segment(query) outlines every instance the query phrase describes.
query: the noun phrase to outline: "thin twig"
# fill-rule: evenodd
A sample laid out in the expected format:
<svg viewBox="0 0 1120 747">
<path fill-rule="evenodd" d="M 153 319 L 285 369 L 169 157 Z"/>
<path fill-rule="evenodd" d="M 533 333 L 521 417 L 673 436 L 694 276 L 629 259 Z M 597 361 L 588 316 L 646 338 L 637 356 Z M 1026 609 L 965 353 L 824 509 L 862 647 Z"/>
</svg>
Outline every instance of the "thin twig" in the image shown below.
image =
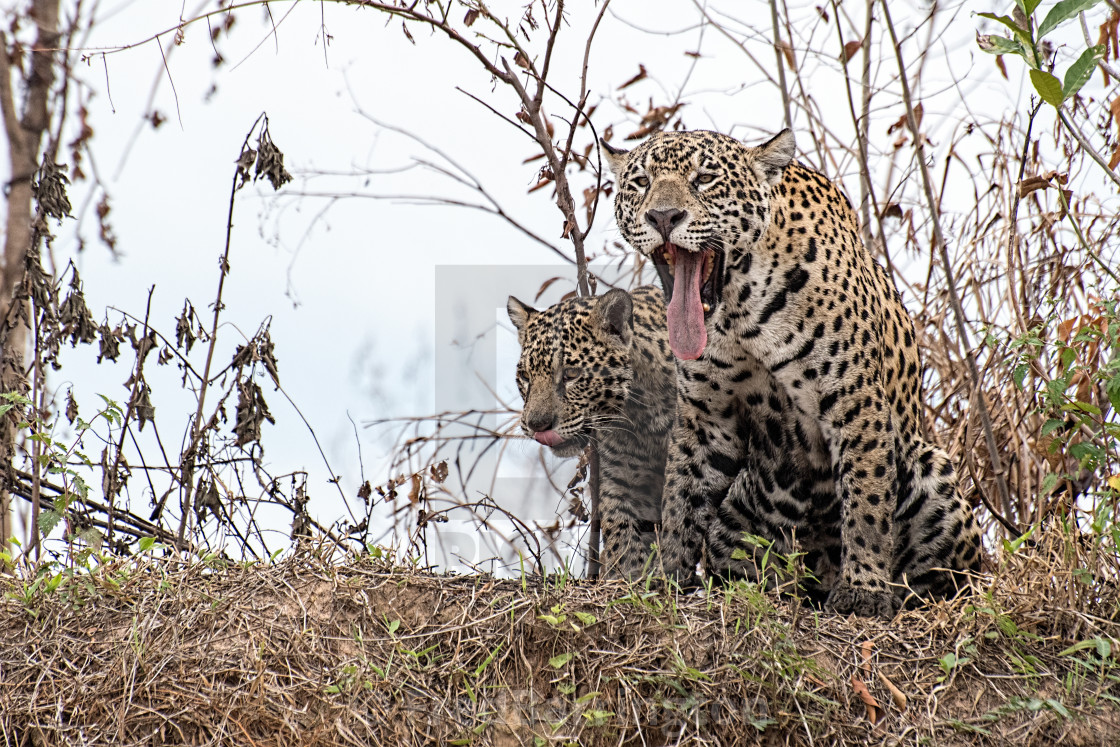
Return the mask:
<svg viewBox="0 0 1120 747">
<path fill-rule="evenodd" d="M 980 416 L 994 476 L 1000 493 L 1002 505 L 1009 505 L 1010 496 L 985 396 L 981 387 L 978 367 L 965 324 L 964 313 L 956 287 L 956 283 L 940 221 L 939 212 L 925 155 L 923 137 L 920 133 L 914 111 L 905 64 L 886 0 L 882 0 L 881 5 L 886 25 L 895 51 L 906 114 L 907 124 L 913 139 L 924 191 L 932 225 L 934 242 L 946 279 L 946 284 L 958 337 L 964 353 L 971 382 L 972 401 Z"/>
<path fill-rule="evenodd" d="M 785 64 L 781 47 L 782 43 L 780 35 L 777 5 L 777 0 L 769 0 L 773 37 L 773 43 L 776 59 L 776 64 L 778 72 L 778 85 L 782 100 L 785 127 L 792 130 L 792 122 L 789 96 L 785 74 Z"/>
<path fill-rule="evenodd" d="M 1075 138 L 1082 148 L 1101 168 L 1108 177 L 1120 188 L 1120 177 L 1099 154 L 1096 149 L 1081 132 L 1066 116 L 1063 110 L 1059 108 L 1057 111 L 1059 119 L 1062 124 L 1071 135 Z"/>
</svg>

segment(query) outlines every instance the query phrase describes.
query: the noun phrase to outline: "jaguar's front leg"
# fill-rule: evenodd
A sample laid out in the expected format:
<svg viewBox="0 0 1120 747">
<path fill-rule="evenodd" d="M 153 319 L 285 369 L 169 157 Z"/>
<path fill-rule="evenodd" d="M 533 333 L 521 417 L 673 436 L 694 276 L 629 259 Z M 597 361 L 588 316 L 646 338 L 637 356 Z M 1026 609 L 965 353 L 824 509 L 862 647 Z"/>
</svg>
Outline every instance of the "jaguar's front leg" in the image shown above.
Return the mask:
<svg viewBox="0 0 1120 747">
<path fill-rule="evenodd" d="M 829 443 L 841 508 L 842 567 L 840 580 L 829 596 L 827 605 L 837 612 L 869 616 L 892 617 L 900 604 L 890 585 L 893 566 L 893 523 L 897 499 L 895 494 L 897 453 L 891 413 L 881 390 L 877 389 L 869 395 L 866 391 L 834 398 L 828 412 L 821 414 L 827 419 L 824 430 Z"/>
<path fill-rule="evenodd" d="M 645 571 L 652 552 L 651 546 L 656 542 L 656 527 L 661 519 L 661 504 L 664 482 L 664 451 L 657 460 L 652 454 L 642 453 L 639 439 L 627 439 L 617 433 L 613 440 L 603 439 L 600 444 L 600 509 L 603 539 L 603 576 L 607 578 L 637 578 Z"/>
<path fill-rule="evenodd" d="M 665 487 L 662 500 L 662 525 L 659 541 L 661 568 L 655 569 L 685 587 L 697 585 L 696 569 L 699 562 L 702 546 L 715 510 L 726 496 L 731 483 L 741 468 L 742 456 L 729 440 L 718 436 L 717 426 L 702 402 L 698 404 L 683 394 L 679 400 L 677 420 L 672 431 L 667 460 Z"/>
</svg>

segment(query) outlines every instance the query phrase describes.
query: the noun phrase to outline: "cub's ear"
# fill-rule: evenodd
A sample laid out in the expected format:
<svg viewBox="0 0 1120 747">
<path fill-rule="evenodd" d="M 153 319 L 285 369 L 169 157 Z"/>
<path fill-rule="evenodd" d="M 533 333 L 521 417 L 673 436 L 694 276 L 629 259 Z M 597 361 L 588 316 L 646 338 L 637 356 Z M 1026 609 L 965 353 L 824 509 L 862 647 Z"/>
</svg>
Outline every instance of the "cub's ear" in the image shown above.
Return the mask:
<svg viewBox="0 0 1120 747">
<path fill-rule="evenodd" d="M 525 304 L 513 296 L 509 296 L 507 303 L 507 312 L 511 321 L 518 330 L 522 331 L 533 315 L 540 313 L 535 309 Z"/>
<path fill-rule="evenodd" d="M 629 151 L 611 146 L 606 140 L 601 138 L 600 143 L 602 147 L 602 153 L 611 171 L 616 177 L 620 175 L 626 163 Z"/>
<path fill-rule="evenodd" d="M 761 177 L 772 186 L 776 185 L 781 179 L 785 169 L 791 162 L 795 154 L 795 138 L 790 128 L 785 128 L 764 144 L 754 149 L 754 163 Z"/>
<path fill-rule="evenodd" d="M 596 312 L 601 329 L 610 337 L 624 347 L 630 346 L 633 333 L 633 306 L 631 298 L 626 291 L 619 289 L 613 289 L 596 300 Z"/>
</svg>

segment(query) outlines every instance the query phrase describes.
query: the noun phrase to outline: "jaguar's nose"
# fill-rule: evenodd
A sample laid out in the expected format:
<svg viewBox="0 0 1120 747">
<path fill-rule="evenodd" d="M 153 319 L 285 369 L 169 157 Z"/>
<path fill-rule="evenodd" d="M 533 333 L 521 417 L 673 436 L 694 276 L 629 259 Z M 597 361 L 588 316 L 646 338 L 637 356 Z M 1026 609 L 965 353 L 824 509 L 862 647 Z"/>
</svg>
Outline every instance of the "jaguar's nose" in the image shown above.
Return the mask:
<svg viewBox="0 0 1120 747">
<path fill-rule="evenodd" d="M 550 413 L 532 413 L 526 415 L 524 419 L 524 423 L 528 428 L 534 432 L 539 432 L 551 430 L 556 426 L 556 420 L 554 414 Z"/>
<path fill-rule="evenodd" d="M 645 212 L 645 219 L 656 229 L 665 241 L 669 242 L 669 236 L 673 229 L 683 221 L 687 216 L 687 212 L 680 209 L 672 208 L 674 209 L 663 210 L 651 209 Z"/>
</svg>

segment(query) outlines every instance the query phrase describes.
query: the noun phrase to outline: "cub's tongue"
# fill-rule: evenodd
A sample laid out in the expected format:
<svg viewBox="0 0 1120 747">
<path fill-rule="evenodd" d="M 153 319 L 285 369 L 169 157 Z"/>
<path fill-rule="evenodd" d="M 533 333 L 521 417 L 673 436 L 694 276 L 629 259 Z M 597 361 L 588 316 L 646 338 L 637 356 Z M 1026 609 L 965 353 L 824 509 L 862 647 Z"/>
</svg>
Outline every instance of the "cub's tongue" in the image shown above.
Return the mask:
<svg viewBox="0 0 1120 747">
<path fill-rule="evenodd" d="M 548 430 L 535 433 L 533 437 L 534 439 L 543 445 L 554 447 L 563 441 L 559 434 L 554 430 Z"/>
<path fill-rule="evenodd" d="M 700 252 L 690 252 L 677 247 L 675 254 L 675 271 L 672 296 L 667 311 L 670 348 L 679 359 L 694 360 L 699 358 L 705 348 L 707 337 L 704 321 L 704 312 L 700 293 L 704 255 Z"/>
</svg>

